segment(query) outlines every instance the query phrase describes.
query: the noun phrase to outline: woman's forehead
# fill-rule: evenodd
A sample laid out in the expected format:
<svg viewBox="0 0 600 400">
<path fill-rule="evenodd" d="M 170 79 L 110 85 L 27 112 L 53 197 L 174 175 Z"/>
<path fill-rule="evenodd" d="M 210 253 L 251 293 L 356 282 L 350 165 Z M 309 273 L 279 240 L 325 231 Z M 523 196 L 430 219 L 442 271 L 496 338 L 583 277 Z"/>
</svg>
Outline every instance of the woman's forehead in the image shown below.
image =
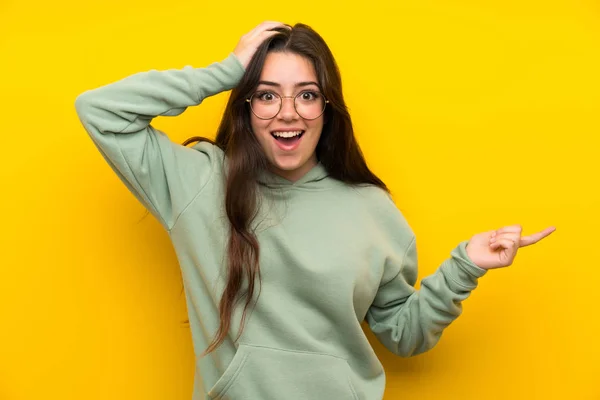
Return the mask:
<svg viewBox="0 0 600 400">
<path fill-rule="evenodd" d="M 307 58 L 294 53 L 286 52 L 272 52 L 267 55 L 261 74 L 260 81 L 283 87 L 291 87 L 304 86 L 308 83 L 312 82 L 316 84 L 318 82 L 316 72 L 313 63 Z"/>
</svg>

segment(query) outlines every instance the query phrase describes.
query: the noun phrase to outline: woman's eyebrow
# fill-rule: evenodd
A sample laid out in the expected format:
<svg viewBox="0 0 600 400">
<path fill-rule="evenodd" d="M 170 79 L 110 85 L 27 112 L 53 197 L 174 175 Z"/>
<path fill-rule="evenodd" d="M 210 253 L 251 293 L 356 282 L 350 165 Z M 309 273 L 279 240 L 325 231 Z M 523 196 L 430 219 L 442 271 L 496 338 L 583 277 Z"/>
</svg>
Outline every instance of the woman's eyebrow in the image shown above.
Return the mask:
<svg viewBox="0 0 600 400">
<path fill-rule="evenodd" d="M 306 86 L 313 85 L 318 86 L 317 82 L 311 81 L 302 81 L 304 82 L 299 82 L 294 85 L 296 87 Z M 282 86 L 278 83 L 270 81 L 260 81 L 258 82 L 259 86 L 261 84 L 271 86 L 280 87 Z"/>
</svg>

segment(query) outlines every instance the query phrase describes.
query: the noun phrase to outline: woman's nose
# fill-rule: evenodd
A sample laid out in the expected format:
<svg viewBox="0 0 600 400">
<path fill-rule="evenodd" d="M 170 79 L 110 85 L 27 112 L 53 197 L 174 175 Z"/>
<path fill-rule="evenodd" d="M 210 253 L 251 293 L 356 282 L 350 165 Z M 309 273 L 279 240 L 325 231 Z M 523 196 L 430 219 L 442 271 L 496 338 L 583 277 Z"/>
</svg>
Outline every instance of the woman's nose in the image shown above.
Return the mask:
<svg viewBox="0 0 600 400">
<path fill-rule="evenodd" d="M 279 114 L 280 118 L 287 120 L 291 120 L 299 117 L 296 111 L 294 104 L 295 98 L 288 96 L 286 97 L 282 97 L 282 106 L 281 110 Z"/>
</svg>

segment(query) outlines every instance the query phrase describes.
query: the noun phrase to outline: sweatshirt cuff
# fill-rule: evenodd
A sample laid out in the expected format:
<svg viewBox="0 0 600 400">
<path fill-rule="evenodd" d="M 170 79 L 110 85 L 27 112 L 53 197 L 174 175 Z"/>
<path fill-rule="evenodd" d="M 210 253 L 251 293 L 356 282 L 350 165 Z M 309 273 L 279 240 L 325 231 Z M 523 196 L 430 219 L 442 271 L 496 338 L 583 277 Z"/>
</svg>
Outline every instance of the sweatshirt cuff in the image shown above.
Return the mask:
<svg viewBox="0 0 600 400">
<path fill-rule="evenodd" d="M 214 62 L 207 66 L 202 68 L 195 68 L 191 66 L 184 67 L 184 69 L 190 68 L 193 72 L 193 78 L 195 82 L 198 95 L 197 103 L 199 104 L 204 99 L 208 97 L 236 87 L 239 83 L 245 73 L 245 69 L 235 54 L 232 51 L 226 58 L 218 62 Z"/>
<path fill-rule="evenodd" d="M 487 270 L 479 267 L 469 258 L 466 251 L 466 247 L 469 241 L 465 240 L 460 243 L 451 253 L 451 258 L 445 262 L 443 267 L 454 281 L 454 282 L 467 289 L 472 290 L 477 286 L 477 279 L 483 276 L 487 273 Z"/>
<path fill-rule="evenodd" d="M 235 54 L 234 52 L 231 52 L 226 59 L 227 60 L 232 59 L 232 62 L 235 62 L 243 74 L 245 72 L 245 68 L 239 59 Z"/>
<path fill-rule="evenodd" d="M 245 69 L 241 62 L 235 54 L 232 52 L 220 63 L 231 76 L 237 78 L 235 79 L 239 81 L 245 73 Z"/>
</svg>

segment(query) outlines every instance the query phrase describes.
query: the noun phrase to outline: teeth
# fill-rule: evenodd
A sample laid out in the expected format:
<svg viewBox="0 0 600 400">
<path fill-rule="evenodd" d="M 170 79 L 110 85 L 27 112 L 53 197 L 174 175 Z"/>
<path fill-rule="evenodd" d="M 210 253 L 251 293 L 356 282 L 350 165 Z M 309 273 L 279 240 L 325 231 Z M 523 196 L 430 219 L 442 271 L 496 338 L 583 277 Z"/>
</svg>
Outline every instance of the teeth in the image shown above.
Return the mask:
<svg viewBox="0 0 600 400">
<path fill-rule="evenodd" d="M 300 135 L 303 131 L 299 130 L 301 131 L 290 131 L 284 132 L 280 131 L 272 132 L 273 135 L 278 137 L 289 138 Z"/>
</svg>

